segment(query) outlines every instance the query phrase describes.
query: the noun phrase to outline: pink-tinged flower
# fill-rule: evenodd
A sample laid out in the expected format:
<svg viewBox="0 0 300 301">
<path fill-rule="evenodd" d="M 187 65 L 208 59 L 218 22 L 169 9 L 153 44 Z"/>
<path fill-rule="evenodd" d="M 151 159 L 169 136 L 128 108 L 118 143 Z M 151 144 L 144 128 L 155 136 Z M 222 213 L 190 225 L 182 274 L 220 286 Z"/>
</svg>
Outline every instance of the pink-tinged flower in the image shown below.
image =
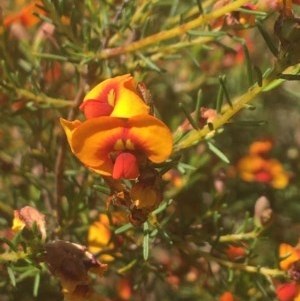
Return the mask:
<svg viewBox="0 0 300 301">
<path fill-rule="evenodd" d="M 35 225 L 37 229 L 41 234 L 42 240 L 45 241 L 47 235 L 46 233 L 45 220 L 45 216 L 36 209 L 30 206 L 25 206 L 18 210 L 14 210 L 14 216 L 12 228 L 13 231 L 16 232 L 22 231 L 25 228 L 32 230 Z"/>
<path fill-rule="evenodd" d="M 284 8 L 284 4 L 286 9 L 292 9 L 292 4 L 300 5 L 300 0 L 285 0 L 285 3 L 284 0 L 259 0 L 257 4 L 259 10 L 266 11 L 279 11 L 283 9 Z"/>
<path fill-rule="evenodd" d="M 264 196 L 261 196 L 256 200 L 254 208 L 254 218 L 255 224 L 259 227 L 267 227 L 272 222 L 273 218 L 273 211 L 271 207 L 270 201 Z"/>
<path fill-rule="evenodd" d="M 103 116 L 108 116 L 126 118 L 142 114 L 148 114 L 150 109 L 149 107 L 140 96 L 135 87 L 133 77 L 129 74 L 124 75 L 105 80 L 92 89 L 85 97 L 80 107 L 87 119 Z"/>
<path fill-rule="evenodd" d="M 253 14 L 249 14 L 239 11 L 233 11 L 233 12 L 225 14 L 225 15 L 219 18 L 215 19 L 212 23 L 213 28 L 217 28 L 227 26 L 238 29 L 241 25 L 247 25 L 251 26 L 255 24 L 255 17 Z M 214 10 L 221 8 L 225 6 L 231 2 L 228 0 L 219 0 L 217 1 L 216 1 L 213 7 Z M 242 6 L 243 9 L 254 10 L 256 10 L 256 5 L 252 4 L 250 2 Z"/>
<path fill-rule="evenodd" d="M 169 129 L 163 122 L 152 116 L 148 115 L 138 115 L 127 119 L 105 116 L 89 119 L 82 123 L 78 120 L 72 121 L 61 119 L 61 123 L 64 129 L 72 151 L 79 160 L 85 165 L 101 175 L 107 176 L 111 176 L 115 179 L 125 178 L 130 179 L 136 178 L 139 174 L 140 167 L 145 165 L 147 158 L 154 163 L 160 163 L 166 160 L 170 155 L 172 151 L 172 135 Z"/>
<path fill-rule="evenodd" d="M 261 0 L 257 2 L 258 8 L 258 9 L 262 11 L 280 11 L 278 10 L 282 9 L 282 0 Z"/>
<path fill-rule="evenodd" d="M 198 120 L 195 120 L 199 128 L 202 128 L 209 123 L 212 123 L 217 117 L 217 111 L 214 109 L 203 107 L 201 107 L 199 112 L 199 116 Z M 186 132 L 193 129 L 192 125 L 191 124 L 187 118 L 183 121 L 183 123 L 178 127 L 178 131 L 181 132 L 185 133 Z M 191 113 L 191 118 L 195 118 L 196 112 Z"/>
</svg>

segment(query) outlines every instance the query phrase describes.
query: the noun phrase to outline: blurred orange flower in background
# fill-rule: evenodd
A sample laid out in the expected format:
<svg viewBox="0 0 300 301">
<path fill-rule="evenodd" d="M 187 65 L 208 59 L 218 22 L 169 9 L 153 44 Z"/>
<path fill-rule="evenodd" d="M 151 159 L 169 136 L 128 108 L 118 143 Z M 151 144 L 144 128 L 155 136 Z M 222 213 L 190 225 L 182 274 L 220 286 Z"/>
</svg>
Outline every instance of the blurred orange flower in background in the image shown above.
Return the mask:
<svg viewBox="0 0 300 301">
<path fill-rule="evenodd" d="M 100 260 L 107 262 L 114 260 L 114 257 L 108 253 L 112 251 L 116 247 L 112 239 L 113 233 L 111 227 L 113 225 L 118 225 L 123 223 L 127 221 L 127 217 L 125 212 L 112 212 L 110 219 L 106 213 L 100 213 L 97 220 L 89 227 L 88 234 L 88 248 L 91 253 L 95 254 L 103 251 L 106 253 L 99 256 Z"/>
<path fill-rule="evenodd" d="M 276 295 L 280 301 L 300 301 L 300 287 L 299 283 L 300 277 L 300 269 L 299 265 L 300 261 L 300 246 L 299 244 L 294 247 L 290 245 L 285 243 L 281 243 L 279 247 L 279 256 L 280 260 L 279 265 L 281 269 L 287 272 L 292 281 L 278 285 L 276 288 Z"/>
<path fill-rule="evenodd" d="M 33 1 L 23 7 L 19 12 L 11 14 L 6 17 L 5 17 L 3 22 L 6 27 L 10 26 L 14 23 L 18 23 L 17 22 L 21 24 L 25 27 L 30 27 L 36 25 L 40 20 L 38 16 L 34 15 L 34 12 L 39 13 L 37 14 L 46 15 L 45 11 L 38 7 L 38 6 L 42 6 L 42 2 L 40 1 Z"/>
<path fill-rule="evenodd" d="M 249 182 L 257 182 L 266 183 L 270 184 L 273 188 L 281 189 L 285 188 L 288 184 L 289 180 L 289 175 L 284 169 L 281 163 L 276 159 L 270 158 L 267 156 L 272 147 L 271 141 L 260 141 L 258 142 L 254 142 L 249 148 L 249 153 L 245 156 L 240 159 L 237 164 L 237 171 L 239 175 L 244 181 Z"/>
<path fill-rule="evenodd" d="M 219 301 L 235 301 L 233 294 L 230 292 L 224 292 L 220 297 Z"/>
</svg>

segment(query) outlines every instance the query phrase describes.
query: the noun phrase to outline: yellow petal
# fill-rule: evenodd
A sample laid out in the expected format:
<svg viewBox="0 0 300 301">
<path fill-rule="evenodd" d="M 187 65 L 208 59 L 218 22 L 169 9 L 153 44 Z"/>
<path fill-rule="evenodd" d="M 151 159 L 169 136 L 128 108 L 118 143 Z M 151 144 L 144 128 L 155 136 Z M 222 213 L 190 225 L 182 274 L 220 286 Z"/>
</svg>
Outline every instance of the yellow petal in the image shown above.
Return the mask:
<svg viewBox="0 0 300 301">
<path fill-rule="evenodd" d="M 81 122 L 79 120 L 71 121 L 66 120 L 62 118 L 60 118 L 60 122 L 66 134 L 68 142 L 71 148 L 72 152 L 74 152 L 72 146 L 71 139 L 72 141 L 72 136 L 74 132 L 81 124 Z"/>
<path fill-rule="evenodd" d="M 113 109 L 110 116 L 114 117 L 129 118 L 129 117 L 141 114 L 148 114 L 150 109 L 139 95 L 134 86 L 134 81 L 133 77 L 129 73 L 124 75 L 115 77 L 104 81 L 99 84 L 90 91 L 84 98 L 84 102 L 93 101 L 98 101 L 102 103 L 107 103 L 108 105 L 113 107 Z"/>
<path fill-rule="evenodd" d="M 102 250 L 103 250 L 103 248 L 107 246 L 111 238 L 112 233 L 110 229 L 109 228 L 109 220 L 106 214 L 100 214 L 99 216 L 99 220 L 92 224 L 89 228 L 88 235 L 89 249 L 92 253 L 96 253 Z"/>
<path fill-rule="evenodd" d="M 12 230 L 14 232 L 18 232 L 24 229 L 25 225 L 25 222 L 22 220 L 21 219 L 18 211 L 16 210 L 14 210 L 14 217 L 13 221 Z"/>
<path fill-rule="evenodd" d="M 300 252 L 290 245 L 285 243 L 281 243 L 279 247 L 279 257 L 284 259 L 280 261 L 280 267 L 281 269 L 286 271 L 287 270 L 291 267 L 292 264 L 300 259 Z"/>
<path fill-rule="evenodd" d="M 149 114 L 150 108 L 139 95 L 134 88 L 133 83 L 133 78 L 131 77 L 126 81 L 125 81 L 123 85 L 120 85 L 119 92 L 116 96 L 116 101 L 114 109 L 111 114 L 112 117 L 120 117 L 129 118 L 136 115 Z"/>
</svg>

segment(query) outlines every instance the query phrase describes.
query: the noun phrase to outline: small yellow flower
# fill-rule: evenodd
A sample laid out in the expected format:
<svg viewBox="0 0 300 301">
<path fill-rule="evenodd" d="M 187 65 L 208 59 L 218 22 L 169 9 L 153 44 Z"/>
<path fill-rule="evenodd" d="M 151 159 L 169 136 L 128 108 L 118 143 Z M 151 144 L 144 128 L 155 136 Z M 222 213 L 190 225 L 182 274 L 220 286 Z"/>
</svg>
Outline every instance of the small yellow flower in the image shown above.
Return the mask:
<svg viewBox="0 0 300 301">
<path fill-rule="evenodd" d="M 25 228 L 32 230 L 34 226 L 34 224 L 36 225 L 37 229 L 41 234 L 43 242 L 44 241 L 45 241 L 47 235 L 46 233 L 45 220 L 45 216 L 36 209 L 27 205 L 19 210 L 14 210 L 14 216 L 12 228 L 13 231 L 16 232 L 22 231 Z"/>
<path fill-rule="evenodd" d="M 114 249 L 115 245 L 112 239 L 113 234 L 111 228 L 111 224 L 118 225 L 123 223 L 127 221 L 127 217 L 125 212 L 113 212 L 111 216 L 111 222 L 105 213 L 100 213 L 98 219 L 89 227 L 88 234 L 88 247 L 89 251 L 95 254 L 102 251 L 105 251 L 105 253 L 99 257 L 101 261 L 108 262 L 114 260 L 114 257 L 109 254 L 108 253 Z"/>
</svg>

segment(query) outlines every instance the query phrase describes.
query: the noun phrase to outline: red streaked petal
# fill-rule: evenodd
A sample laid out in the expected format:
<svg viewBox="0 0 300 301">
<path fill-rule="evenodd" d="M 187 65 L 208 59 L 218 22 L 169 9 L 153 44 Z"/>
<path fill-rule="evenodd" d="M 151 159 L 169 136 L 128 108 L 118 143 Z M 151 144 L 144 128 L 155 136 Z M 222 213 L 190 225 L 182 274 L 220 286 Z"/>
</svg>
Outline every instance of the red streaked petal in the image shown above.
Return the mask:
<svg viewBox="0 0 300 301">
<path fill-rule="evenodd" d="M 139 115 L 128 119 L 128 126 L 130 129 L 128 136 L 129 139 L 134 142 L 138 149 L 142 149 L 146 155 L 152 162 L 157 163 L 163 162 L 165 160 L 169 157 L 172 151 L 173 145 L 172 135 L 169 129 L 163 122 L 156 118 L 150 115 Z"/>
<path fill-rule="evenodd" d="M 118 93 L 119 88 L 122 83 L 126 80 L 131 77 L 129 73 L 125 75 L 119 76 L 112 78 L 107 79 L 103 81 L 97 85 L 91 90 L 85 96 L 83 101 L 85 102 L 90 100 L 94 100 L 108 103 L 112 106 L 114 106 L 114 103 L 111 98 L 112 97 L 111 92 L 111 91 L 115 91 L 115 93 Z M 114 96 L 118 97 L 118 94 Z"/>
<path fill-rule="evenodd" d="M 134 87 L 134 79 L 129 73 L 124 75 L 115 77 L 102 82 L 95 87 L 85 96 L 83 104 L 79 107 L 84 111 L 86 118 L 92 118 L 102 116 L 108 116 L 126 118 L 136 115 L 149 113 L 149 108 L 141 98 Z"/>
<path fill-rule="evenodd" d="M 113 110 L 113 107 L 106 102 L 95 100 L 89 100 L 82 103 L 79 108 L 83 111 L 86 118 L 87 119 L 103 116 L 109 116 Z"/>
</svg>

